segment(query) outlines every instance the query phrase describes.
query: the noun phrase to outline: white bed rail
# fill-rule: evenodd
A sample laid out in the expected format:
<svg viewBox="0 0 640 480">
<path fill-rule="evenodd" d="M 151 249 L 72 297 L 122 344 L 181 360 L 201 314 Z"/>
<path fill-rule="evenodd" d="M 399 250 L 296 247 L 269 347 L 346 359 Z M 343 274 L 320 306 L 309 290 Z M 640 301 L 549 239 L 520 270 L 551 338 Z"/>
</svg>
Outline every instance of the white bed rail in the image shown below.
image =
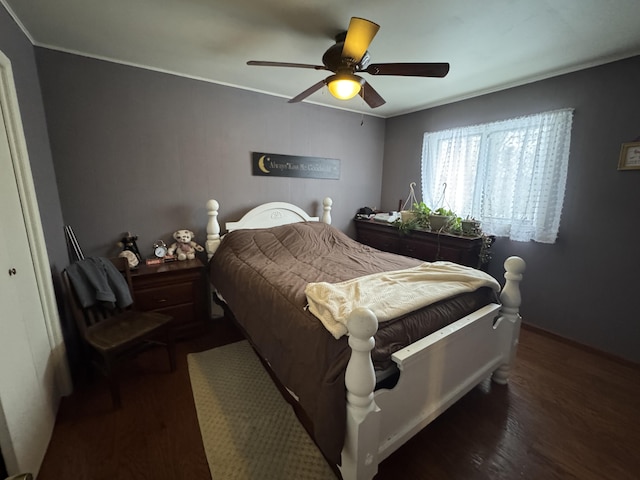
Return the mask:
<svg viewBox="0 0 640 480">
<path fill-rule="evenodd" d="M 504 263 L 506 281 L 500 296 L 502 306 L 492 304 L 473 313 L 395 353 L 392 357 L 400 371 L 400 377 L 395 388 L 375 391 L 375 378 L 370 352 L 374 345 L 374 335 L 377 330 L 377 320 L 372 311 L 365 309 L 355 309 L 348 318 L 349 341 L 352 351 L 345 378 L 347 394 L 347 426 L 340 470 L 345 480 L 369 480 L 376 474 L 378 464 L 460 398 L 490 375 L 497 384 L 505 384 L 515 357 L 519 334 L 520 322 L 519 308 L 521 300 L 519 286 L 526 264 L 520 257 L 510 257 Z"/>
</svg>

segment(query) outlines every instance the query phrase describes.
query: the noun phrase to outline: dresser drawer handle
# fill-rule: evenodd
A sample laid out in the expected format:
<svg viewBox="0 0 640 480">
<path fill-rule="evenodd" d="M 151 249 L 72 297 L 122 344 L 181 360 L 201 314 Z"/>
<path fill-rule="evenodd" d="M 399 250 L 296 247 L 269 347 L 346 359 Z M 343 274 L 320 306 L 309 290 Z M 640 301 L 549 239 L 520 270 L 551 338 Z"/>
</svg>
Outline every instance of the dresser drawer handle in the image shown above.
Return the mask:
<svg viewBox="0 0 640 480">
<path fill-rule="evenodd" d="M 161 299 L 157 299 L 157 303 L 164 303 L 168 301 L 166 298 L 159 298 Z"/>
</svg>

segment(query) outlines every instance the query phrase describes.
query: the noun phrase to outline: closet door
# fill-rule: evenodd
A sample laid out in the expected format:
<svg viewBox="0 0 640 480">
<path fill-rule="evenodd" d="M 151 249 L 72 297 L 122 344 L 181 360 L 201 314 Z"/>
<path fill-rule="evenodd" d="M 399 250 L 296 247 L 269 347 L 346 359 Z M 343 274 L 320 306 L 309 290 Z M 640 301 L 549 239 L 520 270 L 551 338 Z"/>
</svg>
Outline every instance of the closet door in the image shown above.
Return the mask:
<svg viewBox="0 0 640 480">
<path fill-rule="evenodd" d="M 24 206 L 18 188 L 18 174 L 14 167 L 15 141 L 9 137 L 9 108 L 6 95 L 0 95 L 0 447 L 9 474 L 27 471 L 37 473 L 47 448 L 53 429 L 58 401 L 52 352 L 32 254 L 23 212 Z M 0 82 L 7 82 L 7 76 L 0 76 Z M 0 93 L 6 93 L 6 88 L 0 88 Z"/>
</svg>

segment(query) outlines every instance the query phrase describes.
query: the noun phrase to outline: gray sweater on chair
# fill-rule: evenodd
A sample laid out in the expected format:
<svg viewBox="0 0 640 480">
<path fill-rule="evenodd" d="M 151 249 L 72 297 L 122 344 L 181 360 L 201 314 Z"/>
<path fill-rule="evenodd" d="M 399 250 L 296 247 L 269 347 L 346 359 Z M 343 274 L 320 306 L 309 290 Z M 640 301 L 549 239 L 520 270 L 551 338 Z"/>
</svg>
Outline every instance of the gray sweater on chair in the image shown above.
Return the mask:
<svg viewBox="0 0 640 480">
<path fill-rule="evenodd" d="M 99 302 L 110 308 L 116 306 L 124 308 L 134 303 L 126 280 L 109 259 L 102 257 L 89 257 L 69 265 L 66 270 L 76 292 L 80 303 L 84 308 L 94 305 Z"/>
</svg>

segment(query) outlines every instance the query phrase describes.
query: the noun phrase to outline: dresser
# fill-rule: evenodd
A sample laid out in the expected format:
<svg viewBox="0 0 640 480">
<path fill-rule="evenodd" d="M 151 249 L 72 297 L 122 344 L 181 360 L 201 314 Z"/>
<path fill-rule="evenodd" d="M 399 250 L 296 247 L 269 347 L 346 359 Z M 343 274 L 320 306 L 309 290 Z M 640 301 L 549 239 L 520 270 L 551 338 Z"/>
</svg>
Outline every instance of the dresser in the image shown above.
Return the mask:
<svg viewBox="0 0 640 480">
<path fill-rule="evenodd" d="M 359 242 L 377 249 L 428 261 L 444 260 L 485 270 L 488 263 L 481 263 L 481 256 L 486 259 L 486 249 L 490 247 L 492 236 L 486 240 L 481 236 L 468 237 L 420 230 L 411 230 L 407 232 L 401 232 L 395 225 L 363 219 L 355 219 L 356 238 Z M 483 252 L 483 245 L 487 240 L 490 245 L 485 245 L 485 252 Z"/>
<path fill-rule="evenodd" d="M 176 338 L 184 338 L 202 332 L 205 327 L 208 316 L 207 288 L 204 264 L 198 259 L 193 260 L 169 262 L 158 265 L 141 265 L 131 271 L 134 300 L 137 308 L 143 311 L 155 311 L 168 314 L 174 317 L 172 327 Z"/>
</svg>

